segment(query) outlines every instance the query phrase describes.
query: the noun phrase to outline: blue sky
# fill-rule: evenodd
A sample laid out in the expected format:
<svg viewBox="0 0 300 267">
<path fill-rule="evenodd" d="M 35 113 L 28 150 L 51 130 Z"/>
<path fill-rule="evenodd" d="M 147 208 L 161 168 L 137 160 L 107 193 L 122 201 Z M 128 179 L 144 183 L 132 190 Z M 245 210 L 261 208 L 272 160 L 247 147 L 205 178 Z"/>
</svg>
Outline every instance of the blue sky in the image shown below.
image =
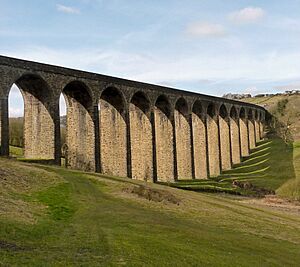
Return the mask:
<svg viewBox="0 0 300 267">
<path fill-rule="evenodd" d="M 255 94 L 265 92 L 275 92 L 287 89 L 300 88 L 300 0 L 273 1 L 213 0 L 151 0 L 82 0 L 62 1 L 50 0 L 46 1 L 36 0 L 0 0 L 0 54 L 80 69 L 147 82 L 165 85 L 208 94 L 220 96 L 229 92 L 242 92 Z M 10 100 L 11 113 L 17 116 L 23 109 L 18 91 L 12 90 Z"/>
</svg>

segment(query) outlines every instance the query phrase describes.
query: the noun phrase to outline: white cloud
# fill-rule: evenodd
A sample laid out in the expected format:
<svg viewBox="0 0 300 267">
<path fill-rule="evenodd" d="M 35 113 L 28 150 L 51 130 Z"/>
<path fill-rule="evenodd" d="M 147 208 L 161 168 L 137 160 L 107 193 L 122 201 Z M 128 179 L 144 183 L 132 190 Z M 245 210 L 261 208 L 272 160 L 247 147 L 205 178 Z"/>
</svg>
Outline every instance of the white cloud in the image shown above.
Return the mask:
<svg viewBox="0 0 300 267">
<path fill-rule="evenodd" d="M 283 90 L 296 90 L 296 89 L 300 90 L 300 81 L 298 82 L 292 83 L 284 85 L 276 86 L 274 86 L 274 89 Z"/>
<path fill-rule="evenodd" d="M 201 80 L 207 80 L 214 81 L 219 84 L 228 84 L 228 82 L 237 81 L 244 84 L 248 84 L 252 86 L 252 93 L 256 92 L 254 87 L 259 83 L 264 83 L 271 82 L 274 86 L 285 81 L 293 80 L 298 81 L 300 77 L 299 71 L 300 67 L 300 52 L 292 52 L 278 53 L 275 51 L 266 53 L 258 54 L 254 57 L 251 53 L 248 54 L 243 51 L 235 51 L 235 53 L 227 54 L 222 51 L 213 54 L 206 51 L 195 53 L 179 55 L 175 58 L 172 54 L 168 55 L 133 53 L 111 50 L 90 49 L 66 50 L 56 50 L 43 47 L 30 47 L 30 48 L 4 52 L 5 55 L 69 67 L 140 81 L 159 84 L 169 84 L 175 87 L 185 87 L 185 84 Z M 206 93 L 213 94 L 218 93 L 217 89 Z M 185 89 L 198 89 L 189 87 Z M 199 90 L 203 90 L 199 85 Z"/>
<path fill-rule="evenodd" d="M 56 7 L 59 12 L 71 14 L 79 14 L 80 12 L 80 10 L 73 7 L 61 5 L 62 4 L 57 4 Z"/>
<path fill-rule="evenodd" d="M 12 118 L 19 117 L 23 117 L 24 111 L 24 109 L 22 108 L 9 107 L 9 117 L 14 117 Z"/>
<path fill-rule="evenodd" d="M 205 22 L 195 22 L 190 24 L 189 24 L 186 29 L 186 31 L 189 35 L 193 36 L 202 37 L 222 37 L 226 35 L 226 33 L 225 29 L 222 25 L 218 24 L 214 24 Z"/>
<path fill-rule="evenodd" d="M 230 14 L 229 15 L 229 19 L 233 22 L 240 24 L 247 23 L 254 23 L 260 20 L 265 16 L 265 12 L 262 8 L 258 7 L 247 7 L 240 10 L 233 12 Z"/>
</svg>

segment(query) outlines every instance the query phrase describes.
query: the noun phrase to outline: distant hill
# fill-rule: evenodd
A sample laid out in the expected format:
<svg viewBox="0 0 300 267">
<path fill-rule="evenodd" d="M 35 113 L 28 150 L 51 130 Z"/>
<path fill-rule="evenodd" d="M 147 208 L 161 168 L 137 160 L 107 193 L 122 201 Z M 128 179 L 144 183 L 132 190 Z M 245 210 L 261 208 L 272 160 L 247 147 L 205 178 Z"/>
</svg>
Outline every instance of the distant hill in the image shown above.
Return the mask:
<svg viewBox="0 0 300 267">
<path fill-rule="evenodd" d="M 280 121 L 286 125 L 287 125 L 294 140 L 299 142 L 300 138 L 300 95 L 294 94 L 296 95 L 275 95 L 258 97 L 246 98 L 240 99 L 242 101 L 259 105 L 265 108 Z"/>
</svg>

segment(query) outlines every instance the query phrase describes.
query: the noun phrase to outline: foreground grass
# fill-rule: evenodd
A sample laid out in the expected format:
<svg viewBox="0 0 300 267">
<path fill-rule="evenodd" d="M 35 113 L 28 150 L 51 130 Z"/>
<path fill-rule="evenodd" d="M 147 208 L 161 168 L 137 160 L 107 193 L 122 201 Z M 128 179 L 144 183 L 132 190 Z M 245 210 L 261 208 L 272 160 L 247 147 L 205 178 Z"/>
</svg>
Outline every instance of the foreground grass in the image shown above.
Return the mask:
<svg viewBox="0 0 300 267">
<path fill-rule="evenodd" d="M 35 222 L 18 221 L 14 218 L 0 216 L 0 265 L 7 266 L 115 266 L 119 265 L 134 266 L 276 266 L 299 266 L 300 260 L 299 248 L 300 244 L 300 216 L 267 209 L 249 206 L 238 201 L 214 195 L 208 195 L 165 187 L 158 185 L 147 185 L 153 189 L 164 190 L 180 199 L 179 205 L 149 201 L 124 192 L 123 188 L 131 187 L 142 183 L 126 179 L 105 177 L 97 174 L 89 174 L 46 166 L 37 166 L 32 173 L 37 172 L 49 177 L 53 176 L 53 182 L 45 185 L 38 183 L 28 189 L 14 188 L 7 190 L 3 181 L 0 185 L 11 197 L 25 201 L 30 205 L 43 207 L 42 212 L 33 214 Z M 0 170 L 7 165 L 7 161 L 0 160 Z M 25 170 L 29 166 L 24 163 L 15 163 Z"/>
<path fill-rule="evenodd" d="M 172 186 L 184 189 L 198 191 L 204 191 L 223 192 L 247 195 L 255 195 L 257 192 L 232 186 L 233 181 L 247 182 L 252 184 L 259 189 L 265 189 L 276 192 L 277 195 L 294 200 L 300 200 L 300 142 L 294 142 L 294 144 L 287 146 L 280 138 L 274 138 L 262 142 L 254 149 L 249 157 L 245 159 L 241 164 L 237 165 L 231 170 L 223 172 L 219 177 L 206 180 L 195 180 L 191 181 L 186 180 L 180 181 Z"/>
</svg>

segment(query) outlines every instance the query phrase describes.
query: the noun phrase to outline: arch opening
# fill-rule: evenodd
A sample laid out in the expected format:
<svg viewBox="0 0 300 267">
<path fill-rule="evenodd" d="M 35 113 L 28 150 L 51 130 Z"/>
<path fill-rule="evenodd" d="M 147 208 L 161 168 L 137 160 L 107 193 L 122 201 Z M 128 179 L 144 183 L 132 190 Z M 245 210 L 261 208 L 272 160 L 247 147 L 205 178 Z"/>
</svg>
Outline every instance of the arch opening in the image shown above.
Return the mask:
<svg viewBox="0 0 300 267">
<path fill-rule="evenodd" d="M 150 104 L 145 95 L 141 91 L 134 94 L 131 100 L 129 109 L 131 141 L 131 151 L 132 173 L 132 178 L 140 180 L 149 181 L 153 181 L 153 159 L 152 136 L 152 125 L 149 116 Z"/>
<path fill-rule="evenodd" d="M 66 130 L 65 142 L 61 144 L 64 149 L 63 153 L 65 157 L 65 166 L 68 167 L 88 171 L 95 171 L 95 127 L 93 119 L 93 104 L 92 97 L 89 92 L 89 88 L 81 81 L 72 81 L 65 86 L 60 97 L 60 99 L 64 98 L 66 106 Z"/>
<path fill-rule="evenodd" d="M 222 104 L 219 110 L 219 116 L 220 114 L 221 118 L 226 119 L 228 117 L 228 113 L 226 108 L 224 104 Z"/>
<path fill-rule="evenodd" d="M 100 142 L 100 151 L 101 171 L 105 174 L 126 177 L 127 175 L 127 157 L 128 159 L 127 150 L 127 128 L 125 106 L 124 99 L 121 93 L 117 88 L 109 87 L 102 92 L 99 102 Z"/>
<path fill-rule="evenodd" d="M 9 98 L 19 90 L 19 105 L 23 98 L 24 108 L 24 113 L 19 109 L 15 110 L 23 117 L 16 120 L 11 119 L 10 134 L 10 143 L 13 144 L 13 136 L 17 130 L 20 141 L 19 145 L 23 147 L 23 154 L 26 159 L 47 160 L 55 161 L 56 149 L 55 144 L 56 140 L 55 131 L 55 111 L 52 107 L 54 101 L 52 95 L 51 91 L 47 83 L 40 76 L 33 74 L 25 74 L 18 78 L 10 89 Z M 10 112 L 9 116 L 12 115 L 14 103 L 10 102 L 9 108 Z"/>
<path fill-rule="evenodd" d="M 205 122 L 203 119 L 203 110 L 201 102 L 198 100 L 194 102 L 192 110 L 192 120 L 193 142 L 193 153 L 195 174 L 195 178 L 198 179 L 203 179 L 207 178 L 207 155 L 206 138 Z"/>
<path fill-rule="evenodd" d="M 15 157 L 23 157 L 24 153 L 24 99 L 22 94 L 20 90 L 16 84 L 13 84 L 9 92 L 8 98 L 9 104 L 8 102 L 9 132 L 9 140 L 10 152 L 10 156 Z"/>
<path fill-rule="evenodd" d="M 214 104 L 212 103 L 210 103 L 207 108 L 207 115 L 211 117 L 211 118 L 215 118 L 216 114 L 216 109 Z"/>
<path fill-rule="evenodd" d="M 156 155 L 157 179 L 159 181 L 174 181 L 175 178 L 174 173 L 174 163 L 173 130 L 173 126 L 170 118 L 171 114 L 171 108 L 168 99 L 163 94 L 157 98 L 154 108 L 154 117 L 155 133 Z"/>
</svg>

